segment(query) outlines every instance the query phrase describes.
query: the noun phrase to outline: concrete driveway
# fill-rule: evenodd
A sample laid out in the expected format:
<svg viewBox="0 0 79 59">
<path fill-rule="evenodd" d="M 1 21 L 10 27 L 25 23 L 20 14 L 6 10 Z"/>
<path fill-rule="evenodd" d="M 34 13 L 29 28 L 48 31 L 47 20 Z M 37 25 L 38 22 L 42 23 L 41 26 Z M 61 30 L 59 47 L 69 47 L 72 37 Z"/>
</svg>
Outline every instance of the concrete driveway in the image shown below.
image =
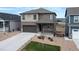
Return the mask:
<svg viewBox="0 0 79 59">
<path fill-rule="evenodd" d="M 73 40 L 79 50 L 79 39 L 73 39 Z"/>
<path fill-rule="evenodd" d="M 23 45 L 31 39 L 36 33 L 30 33 L 24 32 L 26 33 L 20 33 L 12 37 L 2 41 L 0 41 L 0 51 L 15 51 L 19 49 L 21 46 L 22 48 L 22 44 Z"/>
</svg>

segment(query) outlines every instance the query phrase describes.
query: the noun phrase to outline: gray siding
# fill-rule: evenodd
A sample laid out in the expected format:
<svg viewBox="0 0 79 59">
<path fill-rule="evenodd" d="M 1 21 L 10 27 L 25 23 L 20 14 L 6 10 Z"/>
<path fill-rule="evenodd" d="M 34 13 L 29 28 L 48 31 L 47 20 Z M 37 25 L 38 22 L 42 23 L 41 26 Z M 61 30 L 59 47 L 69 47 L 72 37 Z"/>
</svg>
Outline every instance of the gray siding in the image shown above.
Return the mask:
<svg viewBox="0 0 79 59">
<path fill-rule="evenodd" d="M 19 31 L 21 27 L 21 23 L 20 22 L 10 21 L 10 31 L 14 31 L 12 30 L 17 31 L 18 31 L 19 28 Z"/>
<path fill-rule="evenodd" d="M 68 36 L 69 30 L 68 24 L 69 22 L 69 16 L 66 16 L 65 21 L 65 35 Z"/>
<path fill-rule="evenodd" d="M 69 23 L 69 16 L 66 16 L 65 21 L 66 24 Z"/>
<path fill-rule="evenodd" d="M 79 25 L 79 23 L 74 23 L 74 16 L 76 15 L 71 15 L 70 18 L 70 24 L 75 25 Z"/>
<path fill-rule="evenodd" d="M 69 35 L 69 37 L 72 37 L 72 29 L 78 29 L 79 28 L 78 24 L 79 26 L 79 23 L 74 23 L 74 15 L 72 15 L 68 16 L 66 16 L 66 20 L 65 23 L 66 21 L 65 30 L 65 35 Z M 69 31 L 69 25 L 70 27 L 70 34 Z M 69 22 L 69 18 L 70 17 L 70 24 Z M 74 27 L 74 25 L 75 25 L 75 26 Z"/>
<path fill-rule="evenodd" d="M 65 16 L 74 15 L 79 15 L 79 7 L 68 7 L 70 8 L 66 8 L 66 11 Z"/>
<path fill-rule="evenodd" d="M 65 15 L 66 19 L 65 23 L 66 21 L 65 30 L 65 34 L 68 34 L 69 38 L 72 38 L 72 29 L 79 29 L 79 23 L 74 23 L 74 16 L 79 16 L 79 8 L 67 8 L 66 11 Z M 70 21 L 70 22 L 69 23 L 69 21 Z"/>
</svg>

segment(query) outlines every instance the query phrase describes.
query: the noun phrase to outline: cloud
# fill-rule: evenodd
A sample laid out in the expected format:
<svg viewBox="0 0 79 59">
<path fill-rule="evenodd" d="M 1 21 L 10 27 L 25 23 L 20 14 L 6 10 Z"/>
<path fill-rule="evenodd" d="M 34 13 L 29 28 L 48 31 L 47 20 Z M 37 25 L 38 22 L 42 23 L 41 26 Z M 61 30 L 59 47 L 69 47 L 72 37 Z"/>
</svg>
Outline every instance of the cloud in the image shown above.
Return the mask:
<svg viewBox="0 0 79 59">
<path fill-rule="evenodd" d="M 5 12 L 10 13 L 17 14 L 27 11 L 40 8 L 41 7 L 0 7 L 0 12 Z M 42 7 L 53 12 L 56 12 L 58 19 L 60 17 L 64 17 L 65 13 L 65 9 L 67 8 L 64 7 Z"/>
<path fill-rule="evenodd" d="M 8 7 L 4 8 L 6 7 L 1 7 L 0 10 L 13 10 L 13 8 Z"/>
<path fill-rule="evenodd" d="M 20 9 L 20 7 L 0 7 L 0 10 L 13 10 Z"/>
</svg>

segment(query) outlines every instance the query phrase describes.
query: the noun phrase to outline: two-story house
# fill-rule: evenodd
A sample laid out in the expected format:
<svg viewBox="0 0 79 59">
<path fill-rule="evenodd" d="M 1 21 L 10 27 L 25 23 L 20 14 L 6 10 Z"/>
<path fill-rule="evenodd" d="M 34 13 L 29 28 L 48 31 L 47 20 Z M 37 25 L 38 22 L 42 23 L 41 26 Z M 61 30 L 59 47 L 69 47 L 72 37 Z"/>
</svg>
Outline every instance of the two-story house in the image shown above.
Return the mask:
<svg viewBox="0 0 79 59">
<path fill-rule="evenodd" d="M 75 37 L 77 39 L 79 35 L 79 7 L 74 7 L 70 8 L 66 8 L 66 12 L 65 15 L 66 19 L 65 23 L 66 21 L 65 30 L 65 35 L 69 37 L 70 38 L 74 38 Z"/>
<path fill-rule="evenodd" d="M 38 8 L 40 9 L 31 10 L 26 12 L 21 13 L 21 31 L 26 32 L 43 32 L 54 33 L 55 31 L 56 17 L 56 13 L 54 12 L 52 12 L 42 8 Z"/>
</svg>

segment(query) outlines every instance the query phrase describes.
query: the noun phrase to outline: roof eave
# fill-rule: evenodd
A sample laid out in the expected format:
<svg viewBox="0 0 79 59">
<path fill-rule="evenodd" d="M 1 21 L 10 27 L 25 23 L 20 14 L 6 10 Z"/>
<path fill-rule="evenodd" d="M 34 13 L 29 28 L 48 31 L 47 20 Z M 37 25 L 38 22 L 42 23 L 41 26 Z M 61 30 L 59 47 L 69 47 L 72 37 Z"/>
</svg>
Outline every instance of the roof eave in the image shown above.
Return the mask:
<svg viewBox="0 0 79 59">
<path fill-rule="evenodd" d="M 58 15 L 55 13 L 20 13 L 20 15 L 29 14 L 55 14 L 56 17 Z"/>
</svg>

